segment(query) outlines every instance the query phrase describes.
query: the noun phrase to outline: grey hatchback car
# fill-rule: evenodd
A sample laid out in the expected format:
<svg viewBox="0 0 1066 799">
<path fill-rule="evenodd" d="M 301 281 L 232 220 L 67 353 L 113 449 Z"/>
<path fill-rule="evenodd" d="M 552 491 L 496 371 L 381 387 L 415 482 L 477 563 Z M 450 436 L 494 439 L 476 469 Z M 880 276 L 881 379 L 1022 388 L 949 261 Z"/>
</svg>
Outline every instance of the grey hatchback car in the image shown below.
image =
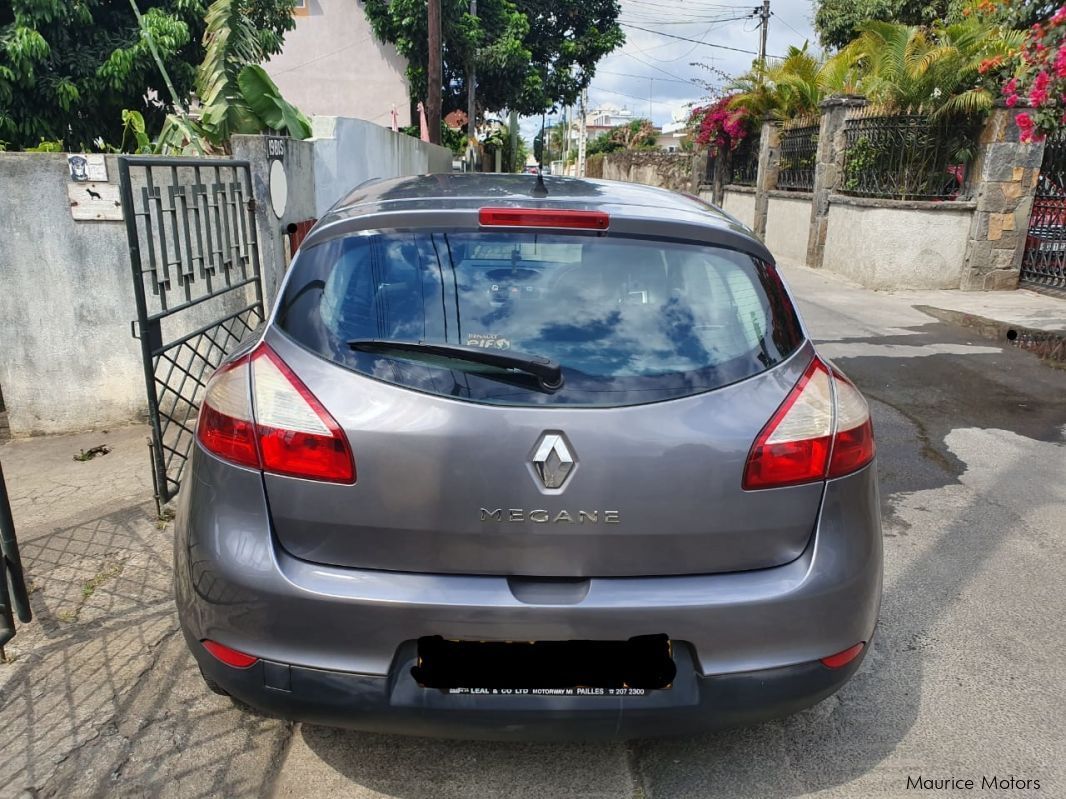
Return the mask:
<svg viewBox="0 0 1066 799">
<path fill-rule="evenodd" d="M 320 220 L 299 249 L 265 327 L 217 370 L 207 387 L 176 519 L 176 594 L 182 630 L 209 686 L 261 711 L 307 722 L 377 731 L 465 738 L 645 737 L 749 723 L 794 712 L 832 694 L 857 671 L 874 631 L 881 597 L 882 549 L 873 434 L 867 403 L 846 376 L 816 353 L 766 247 L 736 220 L 697 199 L 633 184 L 517 175 L 433 175 L 367 183 L 355 190 Z"/>
</svg>

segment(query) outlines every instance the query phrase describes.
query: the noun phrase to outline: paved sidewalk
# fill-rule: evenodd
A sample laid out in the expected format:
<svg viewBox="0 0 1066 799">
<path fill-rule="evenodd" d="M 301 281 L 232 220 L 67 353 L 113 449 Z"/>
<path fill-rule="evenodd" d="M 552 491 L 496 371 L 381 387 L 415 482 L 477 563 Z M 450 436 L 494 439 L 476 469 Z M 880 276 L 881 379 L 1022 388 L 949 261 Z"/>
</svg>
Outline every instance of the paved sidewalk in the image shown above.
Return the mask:
<svg viewBox="0 0 1066 799">
<path fill-rule="evenodd" d="M 239 713 L 228 700 L 206 692 L 177 629 L 171 586 L 171 530 L 156 518 L 145 442 L 147 429 L 139 426 L 89 434 L 20 440 L 0 445 L 23 560 L 30 582 L 33 623 L 21 627 L 6 651 L 12 662 L 0 665 L 0 797 L 37 795 L 42 797 L 165 796 L 179 797 L 258 796 L 265 794 L 277 756 L 289 733 L 289 724 Z M 72 456 L 102 443 L 112 448 L 111 453 L 80 463 Z"/>
</svg>

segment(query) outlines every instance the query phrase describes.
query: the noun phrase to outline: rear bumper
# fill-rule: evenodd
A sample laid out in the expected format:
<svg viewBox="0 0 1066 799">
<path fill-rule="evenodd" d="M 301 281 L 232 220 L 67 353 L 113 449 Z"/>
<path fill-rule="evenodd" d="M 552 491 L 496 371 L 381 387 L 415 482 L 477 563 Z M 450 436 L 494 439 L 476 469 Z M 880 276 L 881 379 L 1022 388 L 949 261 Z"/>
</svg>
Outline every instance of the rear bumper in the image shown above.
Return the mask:
<svg viewBox="0 0 1066 799">
<path fill-rule="evenodd" d="M 838 671 L 825 668 L 817 660 L 871 638 L 880 603 L 882 558 L 876 476 L 872 467 L 827 484 L 818 525 L 805 552 L 790 564 L 752 572 L 674 577 L 600 578 L 561 585 L 500 577 L 396 573 L 331 567 L 296 560 L 278 547 L 272 537 L 261 478 L 255 473 L 222 464 L 196 447 L 179 504 L 175 541 L 176 589 L 180 621 L 191 648 L 207 675 L 248 704 L 289 718 L 364 729 L 468 737 L 558 737 L 563 718 L 566 734 L 627 736 L 678 733 L 751 722 L 792 712 L 832 694 L 856 670 L 858 661 Z M 680 676 L 672 689 L 641 698 L 456 696 L 418 687 L 408 674 L 414 640 L 430 635 L 469 640 L 615 640 L 664 632 L 675 641 Z M 212 659 L 198 642 L 206 637 L 274 663 L 236 671 Z M 266 672 L 288 674 L 290 691 L 266 686 Z"/>
<path fill-rule="evenodd" d="M 687 647 L 674 652 L 680 674 L 670 689 L 638 697 L 581 697 L 458 695 L 419 688 L 409 674 L 415 663 L 412 646 L 403 647 L 389 676 L 363 675 L 260 661 L 248 669 L 232 669 L 215 660 L 186 631 L 187 641 L 205 673 L 239 700 L 266 713 L 288 719 L 343 728 L 397 734 L 466 739 L 507 740 L 550 740 L 606 738 L 637 738 L 688 734 L 749 724 L 792 714 L 831 695 L 857 671 L 863 656 L 840 669 L 829 669 L 818 662 L 710 677 L 698 675 Z"/>
</svg>

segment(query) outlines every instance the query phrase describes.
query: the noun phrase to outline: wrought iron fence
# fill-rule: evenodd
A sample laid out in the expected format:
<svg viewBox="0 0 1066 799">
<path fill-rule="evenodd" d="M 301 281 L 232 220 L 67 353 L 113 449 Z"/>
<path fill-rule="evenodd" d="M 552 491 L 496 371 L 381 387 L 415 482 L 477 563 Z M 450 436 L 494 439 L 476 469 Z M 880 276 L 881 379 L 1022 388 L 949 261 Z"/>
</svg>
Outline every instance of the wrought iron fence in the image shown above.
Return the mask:
<svg viewBox="0 0 1066 799">
<path fill-rule="evenodd" d="M 118 160 L 138 316 L 134 334 L 140 339 L 152 434 L 152 463 L 157 502 L 164 503 L 175 497 L 194 438 L 196 418 L 207 380 L 222 360 L 265 318 L 251 176 L 248 162 L 222 159 L 176 159 L 124 156 Z"/>
<path fill-rule="evenodd" d="M 979 121 L 958 118 L 935 120 L 926 115 L 909 113 L 884 115 L 873 112 L 861 113 L 846 120 L 843 191 L 853 195 L 906 200 L 954 200 L 965 194 L 967 180 L 967 165 L 975 153 Z"/>
<path fill-rule="evenodd" d="M 1024 285 L 1066 293 L 1066 134 L 1059 132 L 1045 139 L 1042 164 L 1030 218 L 1021 269 L 1020 279 Z"/>
<path fill-rule="evenodd" d="M 729 164 L 729 178 L 727 182 L 734 185 L 752 186 L 756 184 L 758 168 L 759 144 L 759 137 L 755 134 L 751 134 L 740 142 L 736 148 L 730 153 Z"/>
<path fill-rule="evenodd" d="M 813 191 L 816 158 L 820 125 L 816 121 L 789 127 L 782 130 L 780 145 L 780 157 L 777 181 L 777 188 L 787 190 L 809 192 Z"/>
</svg>

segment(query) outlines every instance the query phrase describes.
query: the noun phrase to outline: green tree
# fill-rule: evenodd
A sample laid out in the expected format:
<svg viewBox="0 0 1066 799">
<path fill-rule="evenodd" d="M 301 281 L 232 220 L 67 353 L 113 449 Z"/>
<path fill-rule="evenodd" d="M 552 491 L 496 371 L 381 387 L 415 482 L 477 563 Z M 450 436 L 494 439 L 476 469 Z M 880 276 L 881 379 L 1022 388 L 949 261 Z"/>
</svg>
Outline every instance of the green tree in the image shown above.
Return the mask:
<svg viewBox="0 0 1066 799">
<path fill-rule="evenodd" d="M 539 0 L 479 0 L 477 17 L 470 15 L 468 0 L 442 0 L 443 82 L 442 111 L 466 108 L 466 72 L 472 63 L 477 71 L 476 96 L 479 108 L 492 113 L 507 109 L 526 115 L 537 115 L 557 105 L 575 103 L 580 92 L 590 84 L 597 62 L 624 42 L 624 35 L 617 21 L 620 10 L 618 0 L 555 0 L 549 4 Z M 377 37 L 392 44 L 410 61 L 407 73 L 413 100 L 426 98 L 427 36 L 426 8 L 424 0 L 365 0 L 365 11 Z"/>
<path fill-rule="evenodd" d="M 963 9 L 969 4 L 969 0 L 815 0 L 814 26 L 823 47 L 834 49 L 843 48 L 858 35 L 860 26 L 867 21 L 879 21 L 892 22 L 908 25 L 931 25 L 939 21 L 957 22 L 961 19 Z"/>
<path fill-rule="evenodd" d="M 124 128 L 123 109 L 142 111 L 147 133 L 154 136 L 162 127 L 171 101 L 143 33 L 127 0 L 8 0 L 0 3 L 0 140 L 6 140 L 13 149 L 26 148 L 44 140 L 62 140 L 69 149 L 90 149 L 97 138 L 114 147 L 122 142 Z M 183 103 L 194 87 L 197 69 L 204 59 L 206 0 L 138 0 L 145 30 L 151 35 Z M 241 11 L 256 40 L 255 48 L 265 56 L 280 52 L 285 32 L 293 28 L 292 0 L 242 0 Z M 149 92 L 159 97 L 158 102 L 144 99 Z"/>
</svg>

